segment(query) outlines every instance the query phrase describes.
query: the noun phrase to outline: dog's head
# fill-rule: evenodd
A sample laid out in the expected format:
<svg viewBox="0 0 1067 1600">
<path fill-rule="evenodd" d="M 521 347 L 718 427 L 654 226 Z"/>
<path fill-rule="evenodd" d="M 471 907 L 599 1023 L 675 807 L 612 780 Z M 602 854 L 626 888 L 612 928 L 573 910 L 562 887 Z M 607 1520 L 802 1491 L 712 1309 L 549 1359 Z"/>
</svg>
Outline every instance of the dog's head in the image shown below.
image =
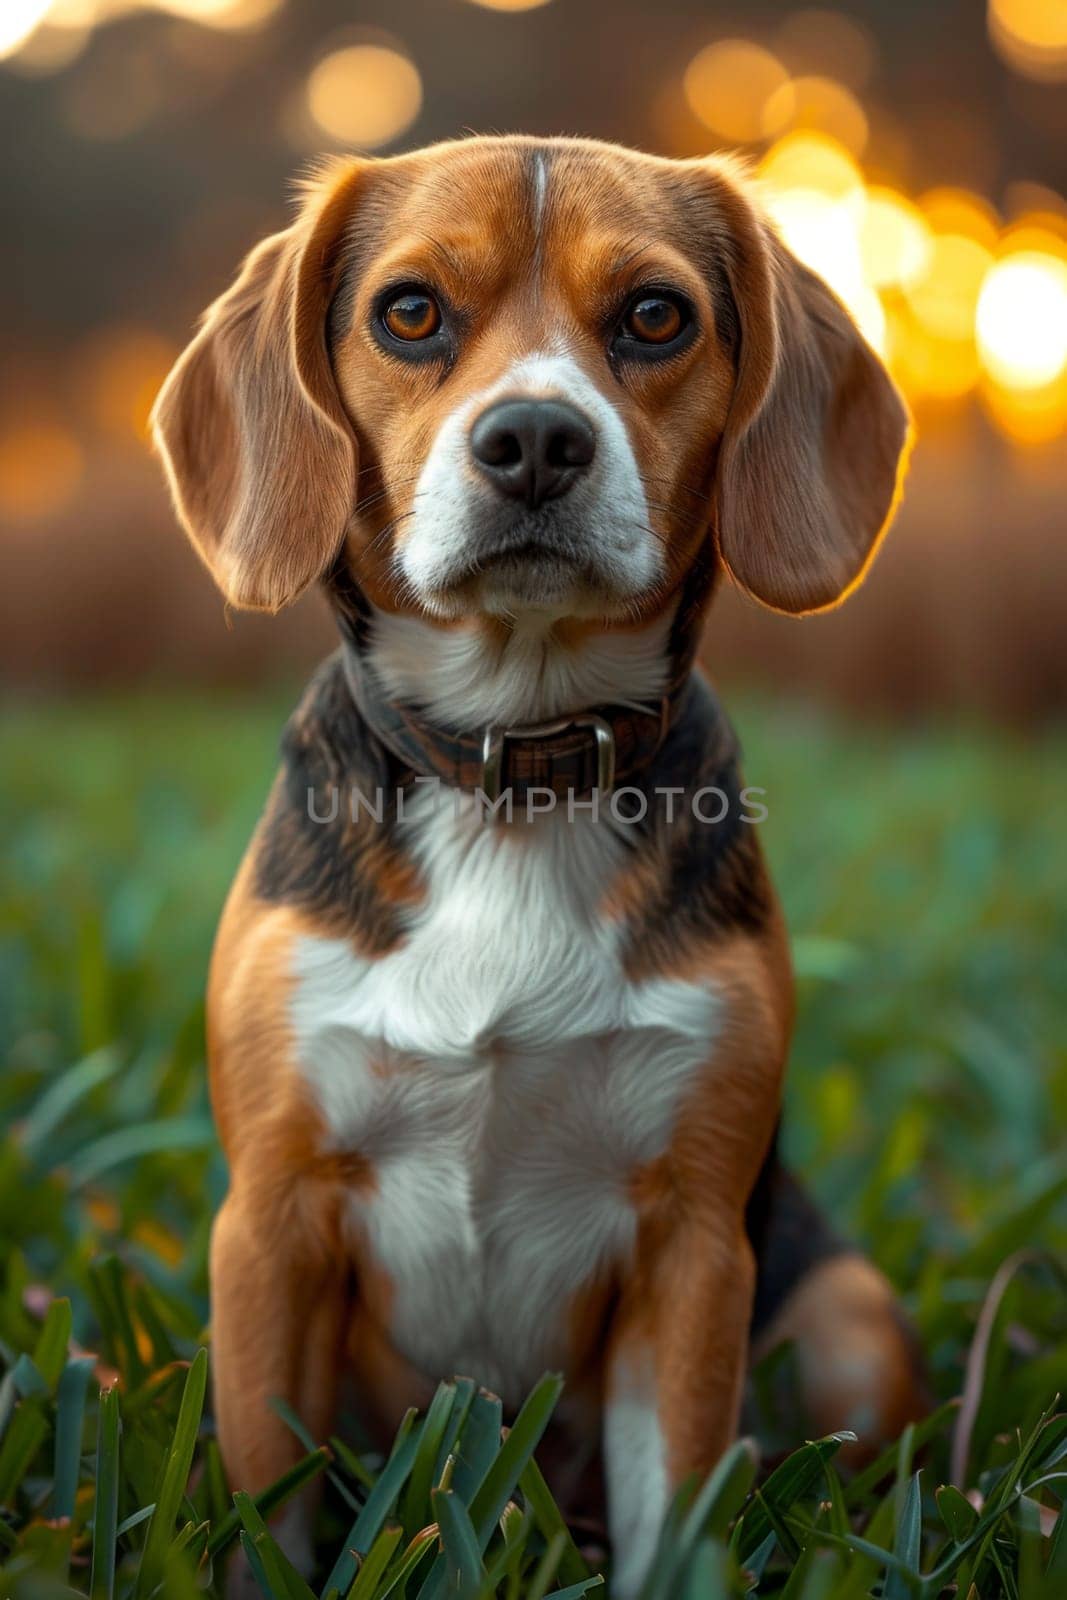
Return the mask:
<svg viewBox="0 0 1067 1600">
<path fill-rule="evenodd" d="M 788 253 L 762 219 L 744 182 L 727 162 L 664 160 L 590 142 L 507 137 L 446 144 L 395 159 L 343 161 L 309 184 L 297 221 L 253 251 L 235 285 L 215 303 L 160 394 L 154 423 L 181 517 L 228 599 L 237 606 L 276 611 L 343 556 L 353 577 L 376 606 L 439 618 L 534 611 L 622 620 L 651 616 L 669 604 L 696 563 L 717 561 L 762 603 L 796 614 L 833 605 L 860 580 L 892 510 L 907 427 L 906 411 L 886 372 L 831 292 Z"/>
</svg>

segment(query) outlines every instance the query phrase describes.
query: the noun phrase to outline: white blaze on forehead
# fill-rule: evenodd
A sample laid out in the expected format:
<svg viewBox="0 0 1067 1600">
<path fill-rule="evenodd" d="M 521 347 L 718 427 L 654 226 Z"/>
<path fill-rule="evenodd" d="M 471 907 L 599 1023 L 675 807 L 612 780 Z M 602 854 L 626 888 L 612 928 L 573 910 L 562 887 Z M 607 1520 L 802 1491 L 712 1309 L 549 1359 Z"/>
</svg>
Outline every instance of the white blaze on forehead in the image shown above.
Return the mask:
<svg viewBox="0 0 1067 1600">
<path fill-rule="evenodd" d="M 533 179 L 534 223 L 538 238 L 538 248 L 541 242 L 540 236 L 543 225 L 548 189 L 548 162 L 543 152 L 536 152 L 533 158 Z"/>
<path fill-rule="evenodd" d="M 469 573 L 485 517 L 507 517 L 507 510 L 477 472 L 470 457 L 469 430 L 476 417 L 495 401 L 523 396 L 562 400 L 579 408 L 593 424 L 598 441 L 592 466 L 567 494 L 537 512 L 538 519 L 557 518 L 612 596 L 624 602 L 645 592 L 664 574 L 659 540 L 650 527 L 648 505 L 630 438 L 617 410 L 571 355 L 561 351 L 533 353 L 516 361 L 493 386 L 464 400 L 442 423 L 417 482 L 410 529 L 398 553 L 399 571 L 421 601 L 432 610 L 441 607 L 441 591 Z"/>
</svg>

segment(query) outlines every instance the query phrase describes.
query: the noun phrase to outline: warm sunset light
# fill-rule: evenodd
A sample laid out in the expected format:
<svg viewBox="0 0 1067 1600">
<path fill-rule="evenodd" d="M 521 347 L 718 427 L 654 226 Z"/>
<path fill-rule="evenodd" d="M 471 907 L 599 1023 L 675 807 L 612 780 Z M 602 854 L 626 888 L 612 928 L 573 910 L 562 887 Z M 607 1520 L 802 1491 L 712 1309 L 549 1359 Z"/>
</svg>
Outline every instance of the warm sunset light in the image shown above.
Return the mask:
<svg viewBox="0 0 1067 1600">
<path fill-rule="evenodd" d="M 962 235 L 991 250 L 995 247 L 1000 227 L 1000 221 L 996 210 L 987 199 L 968 190 L 950 186 L 940 186 L 922 193 L 917 203 L 930 226 L 936 233 Z"/>
<path fill-rule="evenodd" d="M 868 121 L 861 105 L 849 90 L 825 77 L 806 76 L 788 80 L 770 95 L 764 105 L 761 119 L 763 135 L 774 137 L 789 129 L 806 129 L 820 131 L 835 139 L 854 155 L 861 155 L 868 139 Z"/>
<path fill-rule="evenodd" d="M 1042 446 L 1057 440 L 1067 429 L 1067 373 L 1050 384 L 1039 389 L 1019 390 L 990 384 L 979 391 L 979 397 L 984 410 L 994 424 L 1017 444 L 1025 446 Z"/>
<path fill-rule="evenodd" d="M 684 83 L 686 99 L 695 115 L 713 132 L 726 142 L 745 143 L 763 138 L 763 107 L 767 100 L 788 83 L 788 74 L 778 59 L 763 47 L 742 39 L 730 39 L 713 43 L 699 52 L 686 69 Z"/>
<path fill-rule="evenodd" d="M 935 337 L 967 341 L 973 334 L 975 312 L 983 280 L 992 260 L 990 252 L 973 240 L 957 234 L 934 235 L 926 269 L 920 278 L 905 289 L 909 305 L 922 326 Z"/>
<path fill-rule="evenodd" d="M 810 8 L 796 11 L 787 16 L 776 34 L 775 45 L 787 67 L 798 75 L 815 72 L 827 74 L 854 92 L 865 89 L 873 71 L 877 53 L 874 38 L 862 24 L 838 11 L 824 8 Z"/>
<path fill-rule="evenodd" d="M 0 12 L 0 58 L 15 54 L 31 36 L 50 10 L 51 0 L 5 0 Z"/>
<path fill-rule="evenodd" d="M 931 251 L 930 229 L 918 209 L 894 190 L 876 186 L 868 190 L 860 234 L 860 244 L 864 275 L 869 283 L 879 289 L 909 285 L 919 279 L 928 268 Z"/>
<path fill-rule="evenodd" d="M 284 4 L 284 0 L 152 0 L 160 9 L 182 18 L 213 26 L 237 29 L 256 26 L 265 21 Z"/>
<path fill-rule="evenodd" d="M 84 391 L 90 413 L 96 426 L 116 436 L 142 439 L 148 437 L 148 419 L 154 399 L 178 352 L 172 344 L 147 328 L 124 326 L 108 329 L 85 343 L 79 354 L 79 370 L 84 373 Z"/>
<path fill-rule="evenodd" d="M 704 36 L 681 76 L 659 87 L 662 142 L 692 153 L 739 145 L 752 153 L 769 217 L 789 248 L 833 287 L 914 403 L 954 404 L 976 396 L 995 426 L 1017 443 L 1034 443 L 1067 429 L 1063 389 L 1067 382 L 1067 212 L 1060 197 L 1016 172 L 995 205 L 988 194 L 953 184 L 909 191 L 905 111 L 888 112 L 875 75 L 879 50 L 871 30 L 830 7 L 794 9 L 761 38 Z M 108 78 L 80 71 L 79 59 L 96 30 L 135 12 L 218 30 L 252 29 L 284 11 L 287 0 L 0 0 L 0 56 L 32 73 L 71 71 L 62 109 L 69 129 L 86 140 L 128 141 L 160 115 L 167 100 L 158 77 L 132 75 L 118 95 Z M 281 123 L 304 152 L 330 144 L 375 151 L 405 137 L 420 115 L 425 87 L 417 64 L 388 36 L 334 43 L 286 101 Z M 87 362 L 81 391 L 95 384 L 90 411 L 114 435 L 139 431 L 147 393 L 164 356 L 144 329 L 117 335 Z M 988 31 L 998 51 L 1021 74 L 1048 80 L 1067 70 L 1067 0 L 988 0 Z M 469 0 L 485 10 L 517 14 L 549 5 L 550 0 Z"/>
<path fill-rule="evenodd" d="M 988 13 L 991 39 L 1007 63 L 1025 76 L 1053 81 L 1067 79 L 1067 4 L 1062 0 L 989 0 Z"/>
<path fill-rule="evenodd" d="M 825 279 L 851 310 L 871 343 L 880 347 L 884 321 L 877 295 L 867 289 L 863 281 L 858 240 L 854 219 L 846 205 L 812 189 L 787 189 L 768 198 L 767 207 L 780 235 L 794 254 Z"/>
<path fill-rule="evenodd" d="M 952 186 L 930 190 L 916 203 L 886 184 L 868 186 L 852 152 L 825 130 L 794 129 L 769 147 L 758 168 L 767 211 L 788 248 L 829 283 L 851 312 L 869 342 L 887 358 L 899 382 L 912 397 L 953 403 L 976 390 L 986 375 L 983 403 L 994 422 L 1020 444 L 1053 438 L 1067 419 L 1058 383 L 1067 368 L 1067 246 L 1058 251 L 1059 239 L 1023 219 L 1004 234 L 995 209 L 981 196 Z"/>
<path fill-rule="evenodd" d="M 2 0 L 0 7 L 0 59 L 25 51 L 26 60 L 41 70 L 58 70 L 75 58 L 92 28 L 134 10 L 150 11 L 220 29 L 235 30 L 258 27 L 279 10 L 286 0 L 120 0 L 120 4 L 112 0 Z"/>
<path fill-rule="evenodd" d="M 0 1476 L 0 1600 L 1058 1600 L 1067 1586 L 1067 0 L 0 0 Z"/>
<path fill-rule="evenodd" d="M 73 496 L 81 479 L 84 463 L 83 452 L 76 438 L 64 428 L 52 422 L 19 425 L 0 436 L 0 514 L 15 522 L 34 521 L 60 510 Z"/>
<path fill-rule="evenodd" d="M 979 350 L 985 370 L 998 383 L 1012 390 L 1038 389 L 1054 382 L 1067 368 L 1067 263 L 1031 250 L 1006 256 L 992 267 L 983 282 L 977 305 L 976 331 Z"/>
<path fill-rule="evenodd" d="M 395 139 L 414 122 L 422 105 L 422 87 L 418 71 L 411 61 L 395 49 L 369 44 L 346 47 L 325 57 L 311 72 L 307 86 L 307 105 L 319 130 L 338 142 L 374 149 Z"/>
<path fill-rule="evenodd" d="M 785 243 L 807 265 L 820 274 L 846 304 L 869 342 L 880 351 L 885 347 L 885 314 L 877 293 L 864 278 L 861 243 L 864 198 L 862 174 L 847 151 L 828 135 L 809 131 L 788 134 L 769 150 L 759 168 L 767 210 Z"/>
<path fill-rule="evenodd" d="M 798 131 L 786 135 L 770 148 L 760 163 L 759 174 L 769 190 L 775 193 L 797 189 L 817 192 L 836 201 L 862 204 L 864 186 L 862 173 L 850 153 L 829 135 L 815 131 Z"/>
</svg>

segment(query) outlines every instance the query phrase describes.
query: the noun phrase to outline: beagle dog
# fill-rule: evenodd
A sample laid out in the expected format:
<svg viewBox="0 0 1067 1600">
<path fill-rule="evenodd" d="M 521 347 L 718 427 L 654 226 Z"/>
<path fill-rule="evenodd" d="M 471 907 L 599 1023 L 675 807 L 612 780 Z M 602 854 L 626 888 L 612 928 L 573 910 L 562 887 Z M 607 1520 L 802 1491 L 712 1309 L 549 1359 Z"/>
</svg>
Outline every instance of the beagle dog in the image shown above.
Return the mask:
<svg viewBox="0 0 1067 1600">
<path fill-rule="evenodd" d="M 832 1234 L 774 1154 L 794 1000 L 787 941 L 727 717 L 693 664 L 703 620 L 720 573 L 767 607 L 797 615 L 836 605 L 863 578 L 894 507 L 909 422 L 893 383 L 838 301 L 774 236 L 739 169 L 723 159 L 672 161 L 585 140 L 491 136 L 378 160 L 340 159 L 306 184 L 296 221 L 253 251 L 169 376 L 155 407 L 155 432 L 180 518 L 230 605 L 274 612 L 318 581 L 336 615 L 342 647 L 317 673 L 285 732 L 281 769 L 225 908 L 212 963 L 208 1011 L 211 1094 L 231 1177 L 211 1247 L 215 1389 L 220 1444 L 232 1483 L 256 1492 L 285 1470 L 300 1447 L 269 1401 L 280 1396 L 324 1439 L 346 1376 L 368 1425 L 384 1436 L 445 1377 L 468 1373 L 514 1408 L 547 1368 L 567 1378 L 559 1420 L 573 1458 L 602 1461 L 617 1600 L 639 1592 L 672 1491 L 713 1465 L 737 1429 L 749 1348 L 793 1338 L 810 1419 L 817 1428 L 855 1426 L 869 1442 L 894 1434 L 923 1404 L 911 1346 L 885 1279 Z M 297 1560 L 309 1554 L 306 1507 L 285 1522 Z"/>
</svg>

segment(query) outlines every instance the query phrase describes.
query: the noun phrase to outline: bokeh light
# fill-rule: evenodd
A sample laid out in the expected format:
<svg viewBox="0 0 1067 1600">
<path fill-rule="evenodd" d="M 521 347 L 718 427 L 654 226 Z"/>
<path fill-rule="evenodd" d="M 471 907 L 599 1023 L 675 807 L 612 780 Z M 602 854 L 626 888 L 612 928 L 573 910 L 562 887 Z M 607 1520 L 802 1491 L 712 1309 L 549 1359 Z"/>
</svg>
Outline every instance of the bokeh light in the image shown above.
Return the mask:
<svg viewBox="0 0 1067 1600">
<path fill-rule="evenodd" d="M 772 146 L 760 163 L 759 174 L 772 197 L 797 190 L 816 193 L 840 203 L 852 203 L 858 207 L 862 205 L 864 188 L 862 172 L 850 153 L 831 136 L 813 131 L 799 131 L 785 135 Z"/>
<path fill-rule="evenodd" d="M 988 13 L 990 36 L 1004 60 L 1020 74 L 1041 80 L 1060 81 L 1067 80 L 1067 3 L 1063 0 L 989 0 Z"/>
<path fill-rule="evenodd" d="M 46 17 L 52 0 L 5 0 L 0 10 L 0 59 L 14 54 L 30 39 L 37 28 Z"/>
<path fill-rule="evenodd" d="M 1058 439 L 1067 429 L 1067 380 L 1062 378 L 1037 390 L 1020 390 L 986 383 L 978 392 L 984 410 L 997 427 L 1017 444 L 1030 447 L 1046 445 Z"/>
<path fill-rule="evenodd" d="M 1053 256 L 1030 250 L 1011 253 L 991 267 L 981 286 L 976 313 L 976 337 L 984 368 L 997 383 L 1011 390 L 1041 389 L 1053 383 L 1067 368 L 1067 264 Z"/>
<path fill-rule="evenodd" d="M 472 0 L 473 3 L 485 9 L 506 12 L 520 12 L 539 8 L 549 2 L 549 0 Z"/>
<path fill-rule="evenodd" d="M 684 93 L 691 109 L 704 125 L 729 143 L 747 143 L 763 138 L 763 109 L 766 102 L 789 82 L 786 69 L 773 54 L 761 46 L 742 39 L 727 39 L 710 44 L 699 52 L 687 67 L 684 78 Z"/>
<path fill-rule="evenodd" d="M 769 150 L 759 168 L 765 206 L 781 237 L 794 254 L 828 283 L 848 307 L 864 335 L 877 350 L 885 349 L 885 314 L 878 295 L 864 277 L 860 235 L 864 201 L 863 177 L 850 153 L 828 135 L 814 132 L 798 132 L 786 135 Z"/>
<path fill-rule="evenodd" d="M 331 52 L 313 68 L 307 83 L 307 107 L 318 129 L 336 142 L 372 149 L 388 143 L 405 131 L 416 120 L 422 105 L 422 84 L 416 66 L 398 50 L 379 44 L 356 44 Z"/>
<path fill-rule="evenodd" d="M 918 204 L 931 228 L 937 233 L 963 235 L 991 251 L 995 248 L 999 233 L 1000 222 L 995 208 L 983 197 L 963 188 L 942 186 L 927 191 L 919 197 Z"/>
<path fill-rule="evenodd" d="M 92 0 L 66 0 L 61 4 L 54 3 L 47 16 L 23 42 L 15 54 L 10 54 L 4 59 L 7 66 L 24 76 L 48 76 L 64 70 L 82 55 L 91 37 L 95 15 L 92 9 Z"/>
<path fill-rule="evenodd" d="M 791 129 L 817 130 L 827 134 L 856 156 L 861 155 L 867 143 L 869 129 L 866 114 L 856 97 L 845 87 L 826 77 L 811 75 L 788 80 L 770 95 L 764 105 L 761 119 L 763 135 L 773 137 Z"/>
<path fill-rule="evenodd" d="M 12 522 L 32 522 L 61 510 L 73 497 L 81 481 L 84 465 L 83 451 L 76 437 L 66 428 L 53 421 L 19 423 L 0 434 L 0 516 Z"/>
<path fill-rule="evenodd" d="M 1036 444 L 1067 431 L 1067 202 L 1018 173 L 1002 194 L 1003 216 L 984 193 L 952 185 L 911 193 L 903 177 L 917 166 L 911 115 L 870 92 L 878 62 L 876 42 L 864 24 L 830 7 L 792 9 L 762 38 L 706 36 L 681 75 L 654 88 L 662 141 L 668 149 L 696 156 L 715 146 L 745 146 L 753 154 L 768 215 L 788 247 L 833 287 L 915 405 L 953 406 L 975 396 L 997 428 L 1018 444 Z M 210 29 L 248 30 L 266 23 L 287 0 L 0 0 L 0 59 L 28 74 L 71 70 L 61 105 L 69 127 L 85 139 L 129 140 L 167 110 L 168 83 L 158 70 L 108 74 L 108 52 L 82 54 L 96 27 L 132 13 L 151 13 L 197 26 L 169 29 L 173 51 Z M 322 45 L 325 53 L 278 104 L 278 127 L 304 153 L 330 143 L 375 151 L 405 136 L 420 116 L 424 85 L 404 46 L 387 34 L 348 34 Z M 149 328 L 109 328 L 79 351 L 80 389 L 93 428 L 131 441 L 143 429 L 146 400 L 170 352 Z M 988 30 L 1000 53 L 1019 71 L 1046 80 L 1067 74 L 1067 0 L 988 0 Z M 487 10 L 518 13 L 550 4 L 548 0 L 469 0 Z M 43 438 L 61 459 L 63 432 L 44 428 L 32 459 L 44 460 Z M 974 126 L 955 103 L 943 115 L 949 134 Z M 982 166 L 954 163 L 983 189 Z M 927 106 L 923 137 L 940 151 Z M 36 494 L 22 484 L 14 498 L 29 506 Z"/>
<path fill-rule="evenodd" d="M 179 352 L 176 346 L 149 328 L 137 326 L 107 327 L 84 343 L 79 351 L 78 365 L 88 410 L 96 427 L 120 438 L 146 439 L 149 433 L 148 419 L 156 394 Z"/>
<path fill-rule="evenodd" d="M 822 8 L 808 8 L 794 12 L 785 18 L 775 38 L 776 50 L 789 69 L 799 75 L 814 73 L 826 74 L 854 92 L 865 89 L 874 70 L 877 53 L 875 42 L 868 30 L 857 20 L 838 11 Z"/>
<path fill-rule="evenodd" d="M 791 130 L 769 146 L 758 168 L 766 210 L 787 247 L 836 291 L 873 347 L 882 353 L 912 402 L 954 405 L 977 392 L 987 416 L 1016 444 L 1035 445 L 1057 438 L 1067 426 L 1067 222 L 1057 196 L 1041 193 L 1045 213 L 1025 213 L 1006 229 L 990 201 L 968 190 L 947 185 L 925 192 L 917 202 L 887 183 L 869 184 L 852 150 L 825 128 Z"/>
<path fill-rule="evenodd" d="M 931 232 L 920 210 L 893 189 L 874 185 L 867 192 L 860 234 L 860 247 L 864 275 L 868 283 L 879 289 L 908 286 L 921 278 L 928 268 L 931 251 Z"/>
<path fill-rule="evenodd" d="M 984 278 L 992 263 L 991 253 L 980 243 L 961 234 L 934 234 L 925 270 L 905 291 L 910 306 L 920 324 L 934 337 L 951 340 L 969 341 L 973 334 L 976 310 Z"/>
<path fill-rule="evenodd" d="M 287 0 L 0 0 L 0 59 L 17 58 L 17 64 L 32 72 L 58 71 L 79 56 L 95 26 L 132 11 L 151 11 L 214 28 L 230 30 L 252 29 L 261 26 L 283 7 Z"/>
<path fill-rule="evenodd" d="M 151 0 L 159 9 L 181 18 L 206 25 L 229 29 L 239 29 L 259 26 L 279 10 L 285 0 Z"/>
</svg>

